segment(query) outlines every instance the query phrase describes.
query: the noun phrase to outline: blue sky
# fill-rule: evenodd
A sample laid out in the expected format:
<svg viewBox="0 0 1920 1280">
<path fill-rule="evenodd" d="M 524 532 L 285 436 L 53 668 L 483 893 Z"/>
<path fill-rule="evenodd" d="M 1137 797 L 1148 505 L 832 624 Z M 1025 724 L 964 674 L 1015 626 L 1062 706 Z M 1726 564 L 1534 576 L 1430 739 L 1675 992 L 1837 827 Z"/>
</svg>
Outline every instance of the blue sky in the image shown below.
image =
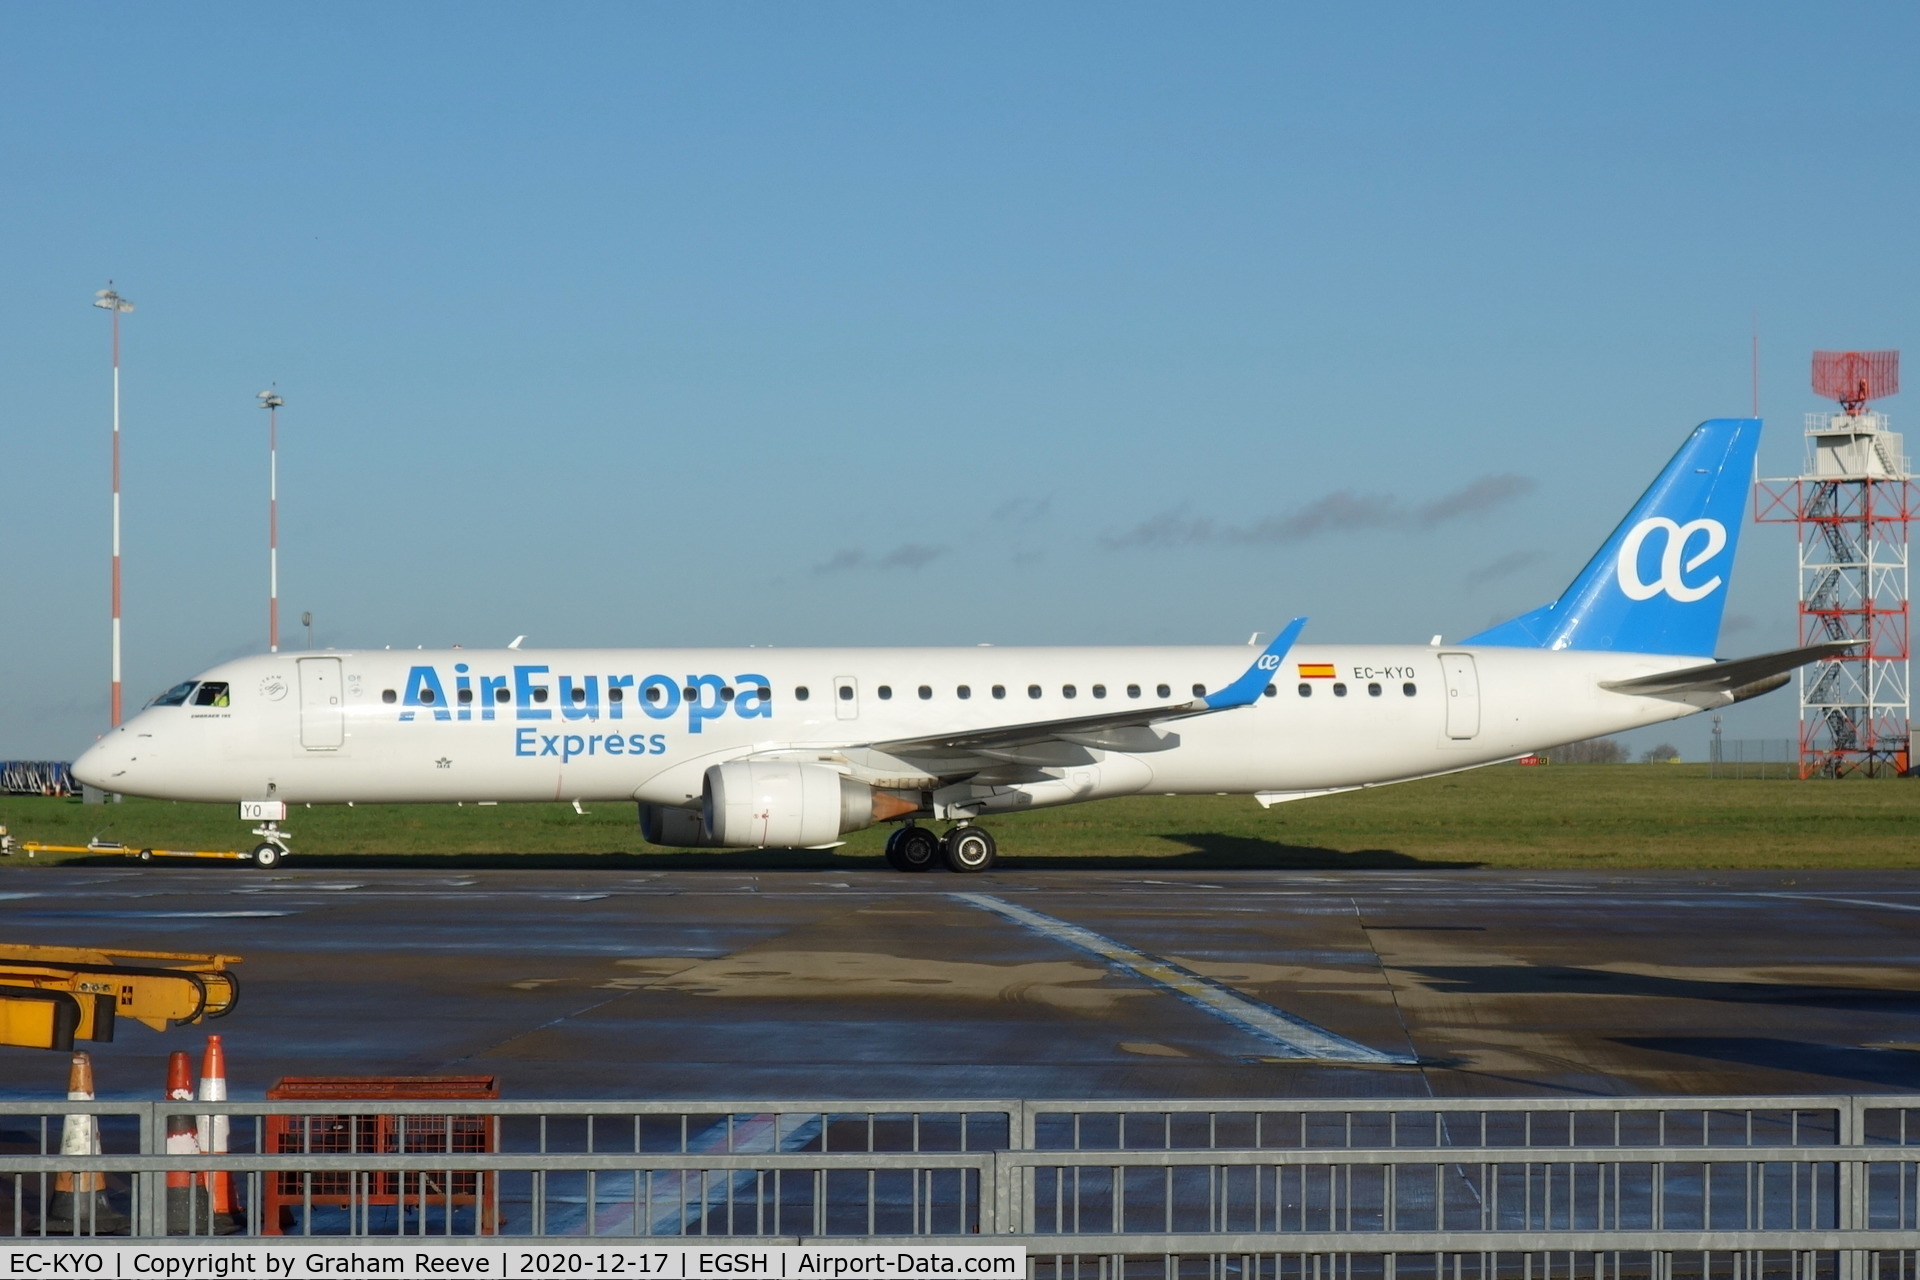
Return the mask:
<svg viewBox="0 0 1920 1280">
<path fill-rule="evenodd" d="M 1750 324 L 1759 315 L 1765 471 L 1798 471 L 1811 348 L 1912 347 L 1916 11 L 1909 7 L 1095 5 L 13 5 L 0 10 L 0 218 L 9 267 L 0 299 L 0 511 L 5 517 L 0 757 L 70 757 L 106 725 L 108 320 L 87 301 L 110 278 L 138 307 L 125 329 L 126 656 L 129 703 L 265 641 L 265 421 L 252 396 L 272 382 L 282 391 L 282 603 L 288 644 L 311 609 L 319 645 L 565 644 L 1237 642 L 1307 612 L 1314 640 L 1457 637 L 1555 596 L 1694 422 L 1748 409 Z M 1748 530 L 1723 653 L 1792 643 L 1793 557 L 1788 530 Z M 1788 694 L 1728 714 L 1730 735 L 1787 736 L 1794 710 Z M 1704 750 L 1704 717 L 1659 735 Z"/>
</svg>

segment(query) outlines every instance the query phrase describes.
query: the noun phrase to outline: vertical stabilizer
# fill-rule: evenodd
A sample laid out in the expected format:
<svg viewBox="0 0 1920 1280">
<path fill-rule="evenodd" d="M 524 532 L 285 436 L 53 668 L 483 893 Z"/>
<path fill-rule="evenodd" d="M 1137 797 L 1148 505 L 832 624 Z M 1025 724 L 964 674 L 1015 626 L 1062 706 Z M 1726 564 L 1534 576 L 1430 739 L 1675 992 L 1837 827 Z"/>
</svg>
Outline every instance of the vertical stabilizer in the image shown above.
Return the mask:
<svg viewBox="0 0 1920 1280">
<path fill-rule="evenodd" d="M 1711 657 L 1716 645 L 1762 425 L 1760 419 L 1716 419 L 1699 425 L 1583 570 L 1556 601 L 1466 639 L 1465 644 L 1634 652 Z"/>
</svg>

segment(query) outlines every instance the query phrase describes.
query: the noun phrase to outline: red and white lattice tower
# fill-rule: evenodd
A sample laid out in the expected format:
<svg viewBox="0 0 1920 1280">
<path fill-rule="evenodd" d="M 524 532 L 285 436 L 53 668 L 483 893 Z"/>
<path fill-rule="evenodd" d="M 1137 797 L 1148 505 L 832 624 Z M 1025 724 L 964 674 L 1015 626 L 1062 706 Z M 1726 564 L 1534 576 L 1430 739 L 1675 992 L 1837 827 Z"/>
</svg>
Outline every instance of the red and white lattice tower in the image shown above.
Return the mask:
<svg viewBox="0 0 1920 1280">
<path fill-rule="evenodd" d="M 1755 513 L 1758 522 L 1795 522 L 1799 533 L 1799 633 L 1802 646 L 1840 639 L 1860 641 L 1857 649 L 1801 669 L 1799 745 L 1802 777 L 1905 772 L 1910 765 L 1908 525 L 1916 515 L 1916 492 L 1900 435 L 1889 430 L 1889 418 L 1867 408 L 1868 402 L 1898 391 L 1898 351 L 1814 353 L 1812 382 L 1817 393 L 1840 402 L 1840 411 L 1806 415 L 1807 461 L 1802 476 L 1756 482 Z"/>
</svg>

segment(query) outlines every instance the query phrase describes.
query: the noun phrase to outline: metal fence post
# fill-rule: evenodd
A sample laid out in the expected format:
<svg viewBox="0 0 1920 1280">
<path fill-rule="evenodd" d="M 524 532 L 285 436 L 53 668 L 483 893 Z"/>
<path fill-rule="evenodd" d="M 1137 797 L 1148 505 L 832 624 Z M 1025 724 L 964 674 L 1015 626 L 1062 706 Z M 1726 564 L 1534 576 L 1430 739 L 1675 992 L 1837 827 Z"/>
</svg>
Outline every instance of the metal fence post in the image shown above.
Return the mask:
<svg viewBox="0 0 1920 1280">
<path fill-rule="evenodd" d="M 1863 1158 L 1843 1158 L 1838 1161 L 1836 1169 L 1836 1228 L 1842 1231 L 1864 1231 L 1869 1224 L 1867 1170 Z M 1856 1095 L 1836 1099 L 1837 1126 L 1836 1139 L 1842 1148 L 1862 1148 L 1865 1143 L 1865 1099 Z M 1866 1280 L 1865 1258 L 1859 1249 L 1843 1248 L 1836 1253 L 1836 1280 Z"/>
<path fill-rule="evenodd" d="M 167 1233 L 167 1210 L 166 1173 L 162 1171 L 144 1171 L 133 1174 L 133 1231 L 141 1236 L 164 1237 Z M 166 1104 L 149 1101 L 140 1105 L 138 1151 L 143 1156 L 165 1153 L 166 1148 L 165 1138 L 166 1118 L 162 1110 Z"/>
</svg>

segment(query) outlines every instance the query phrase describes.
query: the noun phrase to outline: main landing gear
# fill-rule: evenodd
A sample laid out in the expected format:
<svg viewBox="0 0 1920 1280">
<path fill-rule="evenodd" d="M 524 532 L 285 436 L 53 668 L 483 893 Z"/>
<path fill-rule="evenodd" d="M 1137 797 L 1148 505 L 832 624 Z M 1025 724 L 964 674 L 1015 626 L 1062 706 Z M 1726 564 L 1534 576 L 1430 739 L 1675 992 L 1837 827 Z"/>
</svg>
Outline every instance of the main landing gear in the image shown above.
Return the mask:
<svg viewBox="0 0 1920 1280">
<path fill-rule="evenodd" d="M 942 838 L 927 828 L 910 823 L 895 830 L 886 841 L 886 857 L 891 867 L 904 872 L 920 872 L 929 870 L 942 860 L 949 870 L 959 873 L 977 873 L 992 868 L 997 856 L 997 844 L 985 829 L 966 824 L 955 827 Z"/>
</svg>

